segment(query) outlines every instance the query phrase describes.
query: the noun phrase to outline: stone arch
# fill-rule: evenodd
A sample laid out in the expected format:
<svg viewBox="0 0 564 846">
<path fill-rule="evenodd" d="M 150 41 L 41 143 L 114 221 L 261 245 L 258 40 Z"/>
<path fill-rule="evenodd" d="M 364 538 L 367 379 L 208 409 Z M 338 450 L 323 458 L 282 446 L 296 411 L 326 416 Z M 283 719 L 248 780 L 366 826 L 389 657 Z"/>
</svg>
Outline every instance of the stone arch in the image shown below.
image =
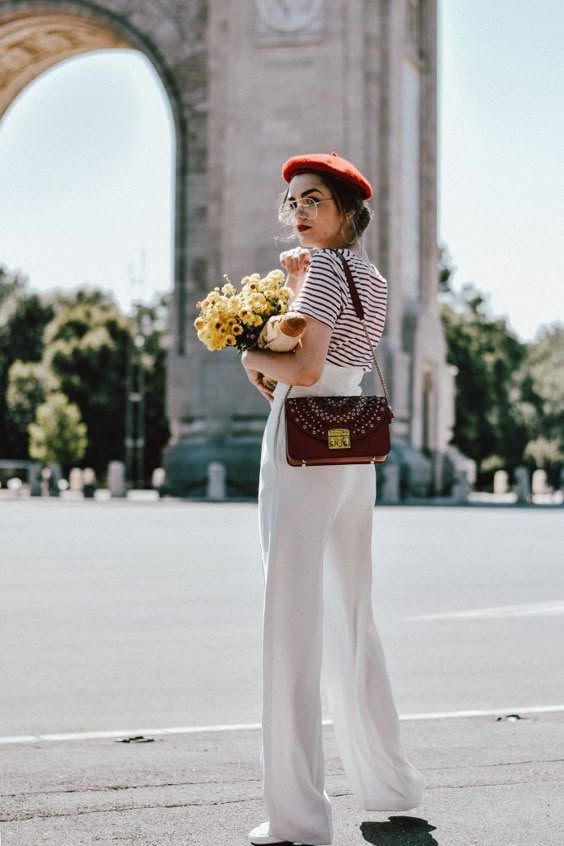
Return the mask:
<svg viewBox="0 0 564 846">
<path fill-rule="evenodd" d="M 124 47 L 129 49 L 130 43 L 106 26 L 68 13 L 45 12 L 23 14 L 3 20 L 0 26 L 0 117 L 4 115 L 9 106 L 25 87 L 45 71 L 64 60 L 92 50 Z"/>
<path fill-rule="evenodd" d="M 184 358 L 186 342 L 185 336 L 187 288 L 190 284 L 189 255 L 198 268 L 202 266 L 202 258 L 191 254 L 191 242 L 202 243 L 205 239 L 200 231 L 205 224 L 201 214 L 188 232 L 189 204 L 201 206 L 196 197 L 189 197 L 188 186 L 194 174 L 205 174 L 205 121 L 202 103 L 206 95 L 205 0 L 196 0 L 182 17 L 169 10 L 158 9 L 148 0 L 100 0 L 96 3 L 85 0 L 9 0 L 0 6 L 0 119 L 14 99 L 39 75 L 63 60 L 94 50 L 116 48 L 137 50 L 144 54 L 154 67 L 165 89 L 173 116 L 175 142 L 174 275 L 171 322 L 173 359 Z M 188 145 L 189 126 L 192 140 Z"/>
</svg>

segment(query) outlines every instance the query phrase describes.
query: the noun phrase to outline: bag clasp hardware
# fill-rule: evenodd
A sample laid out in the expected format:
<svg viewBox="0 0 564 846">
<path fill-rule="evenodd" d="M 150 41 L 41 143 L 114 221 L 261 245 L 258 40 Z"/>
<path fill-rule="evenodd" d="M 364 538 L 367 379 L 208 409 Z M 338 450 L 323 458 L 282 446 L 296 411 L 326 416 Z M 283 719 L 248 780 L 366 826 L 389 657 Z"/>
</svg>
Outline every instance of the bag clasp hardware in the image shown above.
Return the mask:
<svg viewBox="0 0 564 846">
<path fill-rule="evenodd" d="M 332 429 L 328 430 L 328 449 L 351 449 L 350 430 L 342 428 L 337 429 Z"/>
</svg>

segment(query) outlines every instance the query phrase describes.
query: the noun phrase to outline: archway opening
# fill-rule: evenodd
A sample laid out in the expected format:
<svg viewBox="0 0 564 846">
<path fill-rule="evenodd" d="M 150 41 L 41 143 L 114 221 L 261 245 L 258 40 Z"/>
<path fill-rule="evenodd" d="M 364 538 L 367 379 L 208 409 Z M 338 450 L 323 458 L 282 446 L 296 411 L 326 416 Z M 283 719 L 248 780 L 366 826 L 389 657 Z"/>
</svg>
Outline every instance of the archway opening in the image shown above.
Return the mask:
<svg viewBox="0 0 564 846">
<path fill-rule="evenodd" d="M 170 292 L 173 286 L 174 226 L 174 124 L 169 100 L 162 82 L 147 57 L 109 28 L 76 14 L 23 14 L 0 22 L 0 187 L 4 209 L 0 264 L 29 276 L 31 289 L 43 292 L 52 289 L 90 288 L 110 292 L 124 313 L 131 311 L 133 302 L 149 302 L 156 292 Z M 116 448 L 115 458 L 124 458 L 123 449 Z"/>
</svg>

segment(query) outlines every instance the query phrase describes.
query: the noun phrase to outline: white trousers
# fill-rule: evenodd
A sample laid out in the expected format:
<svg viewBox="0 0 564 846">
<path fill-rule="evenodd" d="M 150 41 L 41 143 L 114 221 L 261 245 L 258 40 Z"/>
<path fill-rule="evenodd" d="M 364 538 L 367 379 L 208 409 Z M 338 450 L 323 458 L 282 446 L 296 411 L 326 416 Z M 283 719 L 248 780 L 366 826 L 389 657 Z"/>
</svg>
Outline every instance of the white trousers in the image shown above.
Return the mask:
<svg viewBox="0 0 564 846">
<path fill-rule="evenodd" d="M 398 719 L 379 636 L 374 623 L 371 599 L 372 577 L 371 545 L 376 473 L 370 464 L 296 468 L 287 464 L 283 401 L 288 386 L 278 383 L 263 438 L 259 492 L 260 533 L 264 570 L 262 759 L 264 798 L 271 836 L 304 844 L 330 844 L 333 838 L 331 804 L 324 787 L 324 761 L 322 739 L 321 678 L 343 765 L 360 808 L 368 810 L 393 811 L 412 809 L 422 802 L 423 776 L 407 761 L 401 745 Z M 361 369 L 326 364 L 321 378 L 313 387 L 293 387 L 291 395 L 360 395 Z"/>
</svg>

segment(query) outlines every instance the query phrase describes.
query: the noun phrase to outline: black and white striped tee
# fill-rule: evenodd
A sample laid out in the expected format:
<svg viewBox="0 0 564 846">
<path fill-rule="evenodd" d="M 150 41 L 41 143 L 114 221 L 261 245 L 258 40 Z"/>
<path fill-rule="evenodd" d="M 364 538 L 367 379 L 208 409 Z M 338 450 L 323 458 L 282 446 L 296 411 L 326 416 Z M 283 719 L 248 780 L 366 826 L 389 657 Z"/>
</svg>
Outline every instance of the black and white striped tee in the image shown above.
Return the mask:
<svg viewBox="0 0 564 846">
<path fill-rule="evenodd" d="M 362 323 L 356 314 L 339 253 L 343 255 L 350 267 L 365 314 L 364 322 L 373 346 L 377 345 L 383 332 L 386 314 L 387 296 L 387 281 L 374 266 L 361 256 L 347 249 L 324 249 L 316 252 L 313 256 L 303 285 L 295 300 L 291 302 L 290 310 L 313 317 L 333 330 L 326 358 L 328 362 L 341 366 L 359 366 L 366 372 L 373 366 L 371 352 Z"/>
</svg>

